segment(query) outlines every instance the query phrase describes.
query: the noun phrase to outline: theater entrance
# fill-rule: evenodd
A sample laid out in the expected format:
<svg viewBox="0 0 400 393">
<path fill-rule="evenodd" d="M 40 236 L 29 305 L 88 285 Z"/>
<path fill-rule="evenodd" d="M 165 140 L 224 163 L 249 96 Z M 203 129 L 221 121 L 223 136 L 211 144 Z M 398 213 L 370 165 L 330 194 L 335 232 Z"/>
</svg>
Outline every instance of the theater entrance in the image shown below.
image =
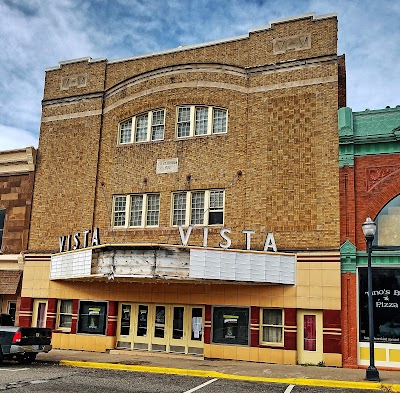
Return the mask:
<svg viewBox="0 0 400 393">
<path fill-rule="evenodd" d="M 117 339 L 117 348 L 179 353 L 202 355 L 203 351 L 204 307 L 200 306 L 184 305 L 121 303 L 119 305 Z"/>
</svg>

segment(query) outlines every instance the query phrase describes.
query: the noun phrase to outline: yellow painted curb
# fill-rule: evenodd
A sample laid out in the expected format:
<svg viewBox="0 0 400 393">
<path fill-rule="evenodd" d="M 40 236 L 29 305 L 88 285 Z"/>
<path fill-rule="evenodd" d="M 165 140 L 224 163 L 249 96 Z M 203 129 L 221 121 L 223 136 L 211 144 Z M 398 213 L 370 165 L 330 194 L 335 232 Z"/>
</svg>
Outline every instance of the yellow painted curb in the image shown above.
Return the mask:
<svg viewBox="0 0 400 393">
<path fill-rule="evenodd" d="M 149 366 L 144 366 L 120 364 L 76 361 L 62 360 L 58 364 L 65 366 L 88 368 L 92 368 L 109 369 L 127 371 L 156 373 L 180 375 L 200 377 L 206 377 L 222 379 L 226 379 L 250 381 L 299 385 L 344 388 L 371 390 L 388 390 L 391 392 L 400 392 L 400 384 L 386 384 L 370 382 L 355 382 L 336 380 L 304 379 L 305 378 L 274 378 L 247 376 L 228 374 L 214 371 L 172 368 Z"/>
</svg>

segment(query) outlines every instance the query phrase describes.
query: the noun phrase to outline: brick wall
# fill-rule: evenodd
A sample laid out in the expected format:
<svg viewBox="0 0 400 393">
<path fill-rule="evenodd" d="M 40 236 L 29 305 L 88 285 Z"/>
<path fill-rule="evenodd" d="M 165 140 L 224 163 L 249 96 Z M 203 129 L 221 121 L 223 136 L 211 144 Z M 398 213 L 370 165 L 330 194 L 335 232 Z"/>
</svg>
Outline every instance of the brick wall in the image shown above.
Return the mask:
<svg viewBox="0 0 400 393">
<path fill-rule="evenodd" d="M 341 243 L 348 239 L 356 246 L 357 250 L 365 250 L 365 239 L 361 228 L 363 223 L 369 215 L 373 220 L 381 209 L 392 199 L 399 194 L 400 182 L 398 175 L 400 168 L 400 154 L 382 154 L 379 155 L 355 157 L 354 164 L 354 169 L 347 166 L 340 169 L 341 213 Z"/>
<path fill-rule="evenodd" d="M 0 209 L 6 209 L 5 223 L 1 248 L 1 252 L 5 254 L 16 254 L 27 249 L 28 236 L 33 184 L 34 176 L 34 172 L 27 174 L 16 174 L 5 176 L 0 176 Z"/>
<path fill-rule="evenodd" d="M 147 241 L 175 244 L 180 242 L 177 229 L 171 227 L 171 191 L 225 188 L 225 227 L 231 228 L 232 246 L 244 248 L 245 238 L 240 230 L 253 229 L 252 249 L 261 249 L 267 232 L 273 230 L 279 249 L 334 249 L 339 247 L 337 114 L 339 91 L 339 68 L 336 54 L 337 32 L 337 18 L 318 19 L 308 18 L 272 24 L 271 28 L 253 32 L 246 38 L 116 62 L 84 60 L 62 64 L 46 73 L 39 151 L 29 247 L 33 251 L 58 250 L 58 237 L 86 229 L 101 228 L 101 242 L 130 242 Z M 110 226 L 113 194 L 160 192 L 160 227 L 153 229 L 112 230 Z M 228 130 L 226 134 L 175 140 L 176 106 L 185 104 L 211 105 L 228 109 Z M 166 108 L 164 141 L 117 146 L 118 122 L 156 108 Z M 289 46 L 305 34 L 312 41 L 309 48 L 288 49 L 283 53 L 274 53 L 273 46 L 277 39 Z M 157 159 L 179 158 L 179 169 L 177 173 L 157 175 L 155 169 Z M 219 230 L 215 229 L 209 233 L 209 246 L 220 243 Z M 199 244 L 202 231 L 194 231 L 190 244 Z"/>
</svg>

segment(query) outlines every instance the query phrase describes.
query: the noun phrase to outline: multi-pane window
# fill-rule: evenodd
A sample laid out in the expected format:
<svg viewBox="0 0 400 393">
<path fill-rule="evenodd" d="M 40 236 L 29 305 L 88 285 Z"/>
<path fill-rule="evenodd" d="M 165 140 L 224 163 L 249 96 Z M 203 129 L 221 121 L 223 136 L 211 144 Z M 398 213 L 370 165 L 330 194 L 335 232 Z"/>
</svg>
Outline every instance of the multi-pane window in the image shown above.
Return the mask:
<svg viewBox="0 0 400 393">
<path fill-rule="evenodd" d="M 272 343 L 277 345 L 279 344 L 283 344 L 283 309 L 274 309 L 270 308 L 268 309 L 261 309 L 261 321 L 262 325 L 261 336 L 261 341 L 265 343 Z"/>
<path fill-rule="evenodd" d="M 114 196 L 113 207 L 113 227 L 123 227 L 121 228 L 132 227 L 159 226 L 160 194 L 131 194 L 129 195 L 122 195 Z"/>
<path fill-rule="evenodd" d="M 173 193 L 173 204 L 172 225 L 182 226 L 195 225 L 223 225 L 224 199 L 224 190 L 205 190 L 203 191 L 192 191 Z"/>
<path fill-rule="evenodd" d="M 72 323 L 72 300 L 59 300 L 58 303 L 58 309 L 57 328 L 60 329 L 69 331 L 71 329 Z"/>
<path fill-rule="evenodd" d="M 157 109 L 143 114 L 137 115 L 119 124 L 119 131 L 118 144 L 124 144 L 138 142 L 155 141 L 164 139 L 165 119 L 165 109 Z"/>
<path fill-rule="evenodd" d="M 114 199 L 114 207 L 113 222 L 114 226 L 125 226 L 126 220 L 126 196 L 116 196 Z"/>
<path fill-rule="evenodd" d="M 177 110 L 177 137 L 180 138 L 193 136 L 227 133 L 227 110 L 222 108 L 217 108 L 210 106 L 193 106 L 180 106 Z"/>
<path fill-rule="evenodd" d="M 4 230 L 5 217 L 6 209 L 0 209 L 0 248 L 1 250 L 3 234 Z"/>
<path fill-rule="evenodd" d="M 190 115 L 191 110 L 190 107 L 180 107 L 178 108 L 177 129 L 177 136 L 180 137 L 186 137 L 190 136 L 190 127 L 191 113 Z"/>
</svg>

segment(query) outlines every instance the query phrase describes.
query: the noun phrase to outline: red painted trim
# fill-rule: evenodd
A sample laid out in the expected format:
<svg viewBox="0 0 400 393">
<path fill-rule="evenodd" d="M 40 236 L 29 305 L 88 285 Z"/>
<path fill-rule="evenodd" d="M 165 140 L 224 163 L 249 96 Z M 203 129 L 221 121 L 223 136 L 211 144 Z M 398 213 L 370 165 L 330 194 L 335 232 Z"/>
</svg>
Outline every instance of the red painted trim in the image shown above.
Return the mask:
<svg viewBox="0 0 400 393">
<path fill-rule="evenodd" d="M 71 329 L 70 333 L 72 334 L 76 334 L 77 330 L 78 317 L 79 307 L 79 299 L 73 299 L 72 310 L 73 314 L 72 318 Z"/>
<path fill-rule="evenodd" d="M 206 344 L 210 344 L 211 342 L 211 323 L 212 317 L 211 319 L 212 313 L 212 309 L 211 305 L 205 305 L 205 318 L 204 337 L 204 343 Z"/>
<path fill-rule="evenodd" d="M 326 353 L 334 353 L 341 354 L 341 335 L 336 335 L 324 334 L 323 337 L 323 352 Z"/>
<path fill-rule="evenodd" d="M 250 321 L 251 325 L 257 325 L 258 329 L 254 329 L 250 328 L 250 346 L 253 347 L 259 347 L 260 343 L 259 334 L 260 314 L 260 309 L 259 307 L 253 306 L 250 311 Z"/>
<path fill-rule="evenodd" d="M 107 336 L 116 336 L 117 326 L 117 318 L 113 318 L 111 321 L 109 317 L 116 317 L 118 313 L 118 302 L 116 301 L 109 301 L 108 306 L 107 330 Z"/>
</svg>

